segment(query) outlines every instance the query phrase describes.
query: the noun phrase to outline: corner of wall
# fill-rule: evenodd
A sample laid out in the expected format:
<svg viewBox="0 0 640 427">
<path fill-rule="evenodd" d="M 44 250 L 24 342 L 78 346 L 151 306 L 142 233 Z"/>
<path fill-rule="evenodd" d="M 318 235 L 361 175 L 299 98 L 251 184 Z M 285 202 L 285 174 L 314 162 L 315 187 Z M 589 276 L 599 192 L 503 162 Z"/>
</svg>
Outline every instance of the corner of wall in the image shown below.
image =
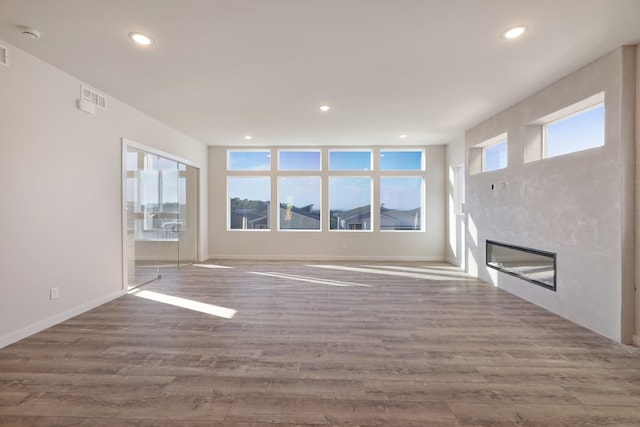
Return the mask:
<svg viewBox="0 0 640 427">
<path fill-rule="evenodd" d="M 634 221 L 635 225 L 635 239 L 634 246 L 635 252 L 633 260 L 635 267 L 634 274 L 635 296 L 633 299 L 635 301 L 634 320 L 635 327 L 634 334 L 632 338 L 633 342 L 636 346 L 640 346 L 640 146 L 639 148 L 640 140 L 640 44 L 635 47 L 636 60 L 635 65 L 635 80 L 636 84 L 635 99 L 635 175 L 634 179 L 635 189 L 635 217 Z"/>
<path fill-rule="evenodd" d="M 621 228 L 621 292 L 620 299 L 621 311 L 620 315 L 621 331 L 621 343 L 632 343 L 635 330 L 636 316 L 636 308 L 635 299 L 637 278 L 636 273 L 637 246 L 636 241 L 639 228 L 636 219 L 638 173 L 636 129 L 638 125 L 637 120 L 637 82 L 638 78 L 637 61 L 637 46 L 622 46 L 621 51 L 621 60 L 622 80 L 620 98 L 620 108 L 621 112 L 620 125 L 620 170 Z"/>
</svg>

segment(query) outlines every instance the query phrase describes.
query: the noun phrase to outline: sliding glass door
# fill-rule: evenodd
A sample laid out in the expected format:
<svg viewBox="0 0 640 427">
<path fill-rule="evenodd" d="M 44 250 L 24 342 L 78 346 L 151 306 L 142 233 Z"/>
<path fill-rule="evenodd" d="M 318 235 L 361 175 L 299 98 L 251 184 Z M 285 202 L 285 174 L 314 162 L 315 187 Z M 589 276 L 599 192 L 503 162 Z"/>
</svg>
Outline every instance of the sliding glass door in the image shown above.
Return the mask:
<svg viewBox="0 0 640 427">
<path fill-rule="evenodd" d="M 128 283 L 130 288 L 146 283 L 194 262 L 197 256 L 197 191 L 198 169 L 176 161 L 131 147 L 127 147 L 126 156 L 126 224 Z"/>
<path fill-rule="evenodd" d="M 193 264 L 197 261 L 197 239 L 198 235 L 197 230 L 198 210 L 198 178 L 199 170 L 191 166 L 179 163 L 178 166 L 178 173 L 179 223 L 177 228 L 178 232 L 178 245 L 179 249 L 178 264 L 179 268 Z"/>
</svg>

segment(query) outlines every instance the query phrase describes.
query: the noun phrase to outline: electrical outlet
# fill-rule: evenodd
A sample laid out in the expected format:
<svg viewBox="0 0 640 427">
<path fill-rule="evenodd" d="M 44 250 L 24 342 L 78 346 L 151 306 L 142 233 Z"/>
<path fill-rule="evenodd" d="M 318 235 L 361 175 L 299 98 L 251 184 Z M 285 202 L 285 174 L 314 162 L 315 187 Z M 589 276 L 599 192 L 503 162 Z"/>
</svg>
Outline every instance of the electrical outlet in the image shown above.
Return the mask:
<svg viewBox="0 0 640 427">
<path fill-rule="evenodd" d="M 50 299 L 53 300 L 59 298 L 59 287 L 54 287 L 50 289 Z"/>
</svg>

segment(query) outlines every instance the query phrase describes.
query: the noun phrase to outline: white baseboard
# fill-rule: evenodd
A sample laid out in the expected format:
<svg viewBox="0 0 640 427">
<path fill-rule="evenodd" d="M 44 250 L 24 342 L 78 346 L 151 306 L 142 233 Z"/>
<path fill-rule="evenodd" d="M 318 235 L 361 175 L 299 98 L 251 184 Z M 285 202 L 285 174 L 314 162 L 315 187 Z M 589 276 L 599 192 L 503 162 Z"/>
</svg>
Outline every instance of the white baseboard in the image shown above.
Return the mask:
<svg viewBox="0 0 640 427">
<path fill-rule="evenodd" d="M 115 293 L 94 299 L 71 309 L 48 318 L 9 334 L 4 336 L 0 337 L 0 349 L 50 327 L 111 301 L 126 294 L 126 290 L 122 290 Z"/>
<path fill-rule="evenodd" d="M 397 262 L 408 261 L 431 262 L 449 262 L 443 257 L 423 257 L 399 256 L 397 257 L 383 256 L 378 257 L 374 256 L 346 256 L 342 257 L 330 256 L 309 256 L 287 255 L 258 255 L 230 254 L 218 255 L 212 254 L 209 259 L 213 261 L 220 260 L 253 260 L 276 261 L 361 261 L 382 261 Z"/>
</svg>

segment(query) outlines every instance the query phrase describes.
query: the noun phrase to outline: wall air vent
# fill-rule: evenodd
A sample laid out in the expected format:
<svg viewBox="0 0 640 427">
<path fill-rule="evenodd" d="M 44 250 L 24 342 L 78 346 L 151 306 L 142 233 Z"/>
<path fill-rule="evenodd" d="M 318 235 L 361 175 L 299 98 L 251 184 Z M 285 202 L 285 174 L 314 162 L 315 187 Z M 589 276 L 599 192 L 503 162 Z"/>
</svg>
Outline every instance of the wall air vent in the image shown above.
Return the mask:
<svg viewBox="0 0 640 427">
<path fill-rule="evenodd" d="M 9 49 L 4 46 L 0 45 L 0 65 L 9 66 L 9 54 L 8 50 Z"/>
<path fill-rule="evenodd" d="M 85 103 L 87 102 L 96 106 L 103 109 L 106 109 L 106 97 L 98 92 L 83 85 L 81 88 L 81 98 Z"/>
</svg>

